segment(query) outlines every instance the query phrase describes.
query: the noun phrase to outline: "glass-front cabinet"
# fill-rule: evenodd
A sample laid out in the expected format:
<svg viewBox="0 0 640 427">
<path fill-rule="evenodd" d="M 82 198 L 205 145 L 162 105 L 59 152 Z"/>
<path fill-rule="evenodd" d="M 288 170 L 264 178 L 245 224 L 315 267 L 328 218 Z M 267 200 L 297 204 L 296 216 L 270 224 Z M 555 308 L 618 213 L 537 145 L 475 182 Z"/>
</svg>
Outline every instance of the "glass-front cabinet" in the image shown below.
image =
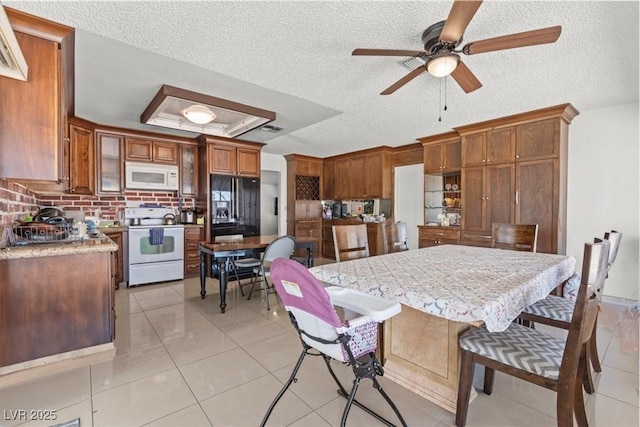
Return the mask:
<svg viewBox="0 0 640 427">
<path fill-rule="evenodd" d="M 124 187 L 122 155 L 124 139 L 123 136 L 115 134 L 96 132 L 96 137 L 98 160 L 98 193 L 122 193 Z"/>
<path fill-rule="evenodd" d="M 459 172 L 445 175 L 439 174 L 435 175 L 425 174 L 424 190 L 424 199 L 425 225 L 458 226 L 461 224 L 461 217 L 462 195 Z"/>
<path fill-rule="evenodd" d="M 196 195 L 197 191 L 196 185 L 197 181 L 197 162 L 196 158 L 197 148 L 196 146 L 182 145 L 181 148 L 181 195 Z"/>
</svg>

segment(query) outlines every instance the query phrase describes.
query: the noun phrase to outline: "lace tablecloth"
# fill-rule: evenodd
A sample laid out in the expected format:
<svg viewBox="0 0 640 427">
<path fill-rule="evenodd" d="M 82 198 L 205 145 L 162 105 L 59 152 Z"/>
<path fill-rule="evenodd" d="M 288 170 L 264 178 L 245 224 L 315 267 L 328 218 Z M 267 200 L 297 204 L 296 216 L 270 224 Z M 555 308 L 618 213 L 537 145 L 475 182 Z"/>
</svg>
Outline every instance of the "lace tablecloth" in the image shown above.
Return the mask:
<svg viewBox="0 0 640 427">
<path fill-rule="evenodd" d="M 484 321 L 489 331 L 503 331 L 519 315 L 524 307 L 544 298 L 555 288 L 574 273 L 576 261 L 570 256 L 547 254 L 453 245 L 444 245 L 401 252 L 314 267 L 309 270 L 320 280 L 336 285 L 357 290 L 398 302 L 429 314 L 460 322 Z"/>
</svg>

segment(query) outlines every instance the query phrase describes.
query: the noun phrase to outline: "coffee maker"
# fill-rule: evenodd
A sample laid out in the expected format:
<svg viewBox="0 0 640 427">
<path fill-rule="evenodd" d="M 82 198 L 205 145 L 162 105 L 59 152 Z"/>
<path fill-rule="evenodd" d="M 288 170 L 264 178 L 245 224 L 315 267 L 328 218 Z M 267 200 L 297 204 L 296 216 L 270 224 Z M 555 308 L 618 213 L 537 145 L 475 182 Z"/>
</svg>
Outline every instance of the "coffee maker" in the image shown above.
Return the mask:
<svg viewBox="0 0 640 427">
<path fill-rule="evenodd" d="M 334 203 L 332 206 L 332 214 L 333 218 L 345 218 L 347 215 L 347 204 L 343 203 Z"/>
</svg>

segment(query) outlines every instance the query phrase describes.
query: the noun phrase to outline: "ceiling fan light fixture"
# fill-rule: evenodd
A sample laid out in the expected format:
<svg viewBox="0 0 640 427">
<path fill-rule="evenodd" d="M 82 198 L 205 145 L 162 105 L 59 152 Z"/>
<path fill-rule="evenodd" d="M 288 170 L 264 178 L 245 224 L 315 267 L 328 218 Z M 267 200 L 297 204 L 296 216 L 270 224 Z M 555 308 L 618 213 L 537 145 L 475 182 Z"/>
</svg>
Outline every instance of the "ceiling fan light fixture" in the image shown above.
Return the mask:
<svg viewBox="0 0 640 427">
<path fill-rule="evenodd" d="M 194 123 L 203 125 L 209 123 L 214 120 L 216 116 L 210 109 L 203 105 L 197 104 L 184 109 L 182 113 L 185 118 L 190 121 Z"/>
<path fill-rule="evenodd" d="M 426 67 L 428 72 L 435 77 L 444 77 L 449 75 L 455 70 L 458 65 L 460 59 L 458 55 L 448 52 L 443 54 L 434 56 L 427 62 Z"/>
</svg>

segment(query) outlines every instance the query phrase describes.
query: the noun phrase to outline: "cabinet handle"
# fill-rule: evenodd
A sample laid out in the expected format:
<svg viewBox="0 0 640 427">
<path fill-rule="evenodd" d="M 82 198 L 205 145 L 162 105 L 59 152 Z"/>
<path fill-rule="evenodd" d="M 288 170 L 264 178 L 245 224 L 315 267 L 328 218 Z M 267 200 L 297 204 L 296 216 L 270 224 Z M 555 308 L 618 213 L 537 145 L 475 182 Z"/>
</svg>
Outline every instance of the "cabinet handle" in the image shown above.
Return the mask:
<svg viewBox="0 0 640 427">
<path fill-rule="evenodd" d="M 482 161 L 483 163 L 487 163 L 485 162 L 488 160 L 484 159 Z"/>
<path fill-rule="evenodd" d="M 516 155 L 516 159 L 519 159 L 521 157 L 518 155 Z"/>
<path fill-rule="evenodd" d="M 490 159 L 487 159 L 486 161 L 487 163 L 490 162 Z"/>
<path fill-rule="evenodd" d="M 516 191 L 515 194 L 515 204 L 519 204 L 519 191 Z"/>
<path fill-rule="evenodd" d="M 486 200 L 490 200 L 490 198 L 488 197 L 486 197 Z"/>
</svg>

